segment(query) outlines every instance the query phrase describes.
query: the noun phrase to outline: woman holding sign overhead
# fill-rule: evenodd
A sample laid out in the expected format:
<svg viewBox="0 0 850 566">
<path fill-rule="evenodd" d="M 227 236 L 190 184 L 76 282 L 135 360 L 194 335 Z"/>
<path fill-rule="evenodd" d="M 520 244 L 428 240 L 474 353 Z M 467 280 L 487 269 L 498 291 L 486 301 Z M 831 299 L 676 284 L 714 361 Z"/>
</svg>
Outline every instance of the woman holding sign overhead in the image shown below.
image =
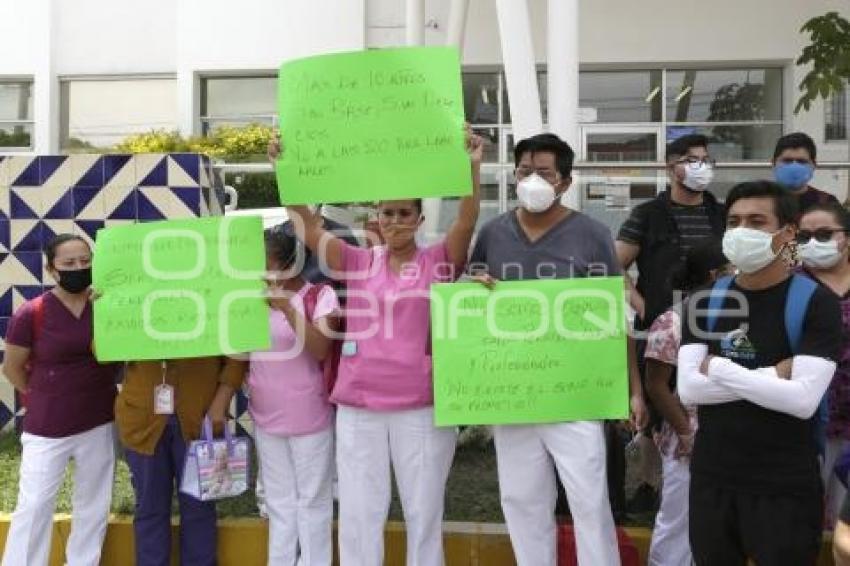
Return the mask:
<svg viewBox="0 0 850 566">
<path fill-rule="evenodd" d="M 347 328 L 338 375 L 330 400 L 338 404 L 336 427 L 340 510 L 340 557 L 342 566 L 378 566 L 384 562 L 383 531 L 388 513 L 391 492 L 390 463 L 394 469 L 407 527 L 408 565 L 443 566 L 442 523 L 445 486 L 454 454 L 456 430 L 434 426 L 430 344 L 430 284 L 454 280 L 463 268 L 478 216 L 482 140 L 467 131 L 467 149 L 471 159 L 472 193 L 461 200 L 458 215 L 443 241 L 428 247 L 417 246 L 415 235 L 423 220 L 420 198 L 378 202 L 379 230 L 386 244 L 362 250 L 347 244 L 323 230 L 320 219 L 305 206 L 288 206 L 288 211 L 296 225 L 297 233 L 337 278 L 347 284 Z M 274 141 L 269 148 L 270 158 L 277 159 L 281 146 Z"/>
</svg>

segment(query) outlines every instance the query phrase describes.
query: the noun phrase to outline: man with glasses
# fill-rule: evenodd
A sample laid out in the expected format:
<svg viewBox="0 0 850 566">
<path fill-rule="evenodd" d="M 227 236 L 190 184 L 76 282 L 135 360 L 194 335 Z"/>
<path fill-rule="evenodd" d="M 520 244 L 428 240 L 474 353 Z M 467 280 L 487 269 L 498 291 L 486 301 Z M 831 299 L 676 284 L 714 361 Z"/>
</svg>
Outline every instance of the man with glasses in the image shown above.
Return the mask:
<svg viewBox="0 0 850 566">
<path fill-rule="evenodd" d="M 714 161 L 709 157 L 706 137 L 701 135 L 685 135 L 668 144 L 666 151 L 667 174 L 670 182 L 667 190 L 651 200 L 636 207 L 620 229 L 616 243 L 617 256 L 624 270 L 628 270 L 637 261 L 638 280 L 630 295 L 630 303 L 636 312 L 635 327 L 638 331 L 648 329 L 656 317 L 673 304 L 672 274 L 685 259 L 689 250 L 707 238 L 721 239 L 724 229 L 725 217 L 723 207 L 707 189 L 713 178 Z"/>
<path fill-rule="evenodd" d="M 494 426 L 501 500 L 518 566 L 556 566 L 556 528 L 554 512 L 556 497 L 555 467 L 565 489 L 574 521 L 579 564 L 610 566 L 619 564 L 616 532 L 607 494 L 605 437 L 601 420 L 532 425 Z M 570 186 L 574 153 L 569 145 L 553 134 L 541 134 L 518 142 L 515 149 L 517 192 L 520 207 L 491 220 L 481 228 L 470 261 L 470 270 L 481 283 L 499 290 L 495 280 L 566 279 L 576 277 L 620 275 L 610 231 L 603 224 L 561 204 L 561 198 Z M 639 428 L 645 425 L 645 409 L 634 356 L 629 354 L 631 407 L 634 422 Z M 633 346 L 630 342 L 629 353 L 633 355 Z"/>
<path fill-rule="evenodd" d="M 647 331 L 657 317 L 674 304 L 673 276 L 685 261 L 689 251 L 707 239 L 714 239 L 719 242 L 724 230 L 725 216 L 723 207 L 707 189 L 713 178 L 714 161 L 709 156 L 706 137 L 701 135 L 685 135 L 668 144 L 666 150 L 666 169 L 669 180 L 667 189 L 655 198 L 636 207 L 620 229 L 616 243 L 617 256 L 624 271 L 628 271 L 636 261 L 638 270 L 636 286 L 627 274 L 626 280 L 630 288 L 630 303 L 636 312 L 634 323 L 635 330 Z M 612 480 L 617 486 L 612 500 L 616 502 L 624 499 L 625 466 L 624 457 L 618 457 L 624 447 L 613 441 L 610 451 L 611 468 Z M 656 498 L 655 491 L 648 483 L 641 483 L 630 505 L 631 511 L 644 511 L 636 505 L 651 507 Z M 664 419 L 650 404 L 651 430 L 659 430 Z M 644 360 L 645 340 L 637 339 L 638 368 L 644 375 Z M 654 450 L 650 442 L 641 445 L 644 450 Z M 683 436 L 691 435 L 694 431 L 677 431 Z"/>
<path fill-rule="evenodd" d="M 817 151 L 816 146 L 811 137 L 804 133 L 796 132 L 781 137 L 777 142 L 773 157 L 774 175 L 777 183 L 797 197 L 800 215 L 814 204 L 838 203 L 836 197 L 828 192 L 817 189 L 809 185 L 815 171 Z"/>
</svg>

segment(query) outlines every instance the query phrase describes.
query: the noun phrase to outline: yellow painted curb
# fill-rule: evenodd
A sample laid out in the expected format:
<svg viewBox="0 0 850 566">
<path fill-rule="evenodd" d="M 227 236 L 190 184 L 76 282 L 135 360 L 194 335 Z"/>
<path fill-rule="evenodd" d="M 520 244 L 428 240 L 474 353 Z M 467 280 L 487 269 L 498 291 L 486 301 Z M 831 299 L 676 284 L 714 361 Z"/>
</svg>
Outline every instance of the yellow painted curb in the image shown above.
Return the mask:
<svg viewBox="0 0 850 566">
<path fill-rule="evenodd" d="M 516 566 L 505 526 L 501 524 L 457 522 L 445 522 L 444 527 L 444 540 L 447 566 Z M 258 518 L 219 519 L 218 545 L 219 566 L 265 566 L 267 561 L 268 522 Z M 100 566 L 126 566 L 134 563 L 134 543 L 131 516 L 111 516 Z M 391 521 L 387 526 L 385 540 L 386 566 L 404 566 L 405 536 L 404 523 Z M 71 515 L 55 514 L 50 559 L 50 566 L 62 566 L 64 562 L 64 551 L 71 525 Z M 635 543 L 645 564 L 652 531 L 644 528 L 626 528 L 625 530 Z M 818 566 L 832 566 L 831 535 L 826 532 Z M 0 512 L 0 549 L 5 543 L 11 516 Z M 173 560 L 177 561 L 177 520 L 173 522 L 172 552 Z"/>
</svg>

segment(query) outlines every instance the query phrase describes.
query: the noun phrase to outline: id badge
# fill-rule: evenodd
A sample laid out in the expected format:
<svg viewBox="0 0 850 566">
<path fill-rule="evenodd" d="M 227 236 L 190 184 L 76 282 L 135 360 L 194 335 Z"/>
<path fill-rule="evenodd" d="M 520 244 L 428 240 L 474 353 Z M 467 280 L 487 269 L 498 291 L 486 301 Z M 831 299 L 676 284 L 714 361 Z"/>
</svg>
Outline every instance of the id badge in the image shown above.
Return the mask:
<svg viewBox="0 0 850 566">
<path fill-rule="evenodd" d="M 169 415 L 174 413 L 174 390 L 172 386 L 167 384 L 160 384 L 154 388 L 154 410 L 155 414 Z"/>
<path fill-rule="evenodd" d="M 346 357 L 350 357 L 356 355 L 357 351 L 357 342 L 348 340 L 343 342 L 341 350 L 341 356 Z"/>
</svg>

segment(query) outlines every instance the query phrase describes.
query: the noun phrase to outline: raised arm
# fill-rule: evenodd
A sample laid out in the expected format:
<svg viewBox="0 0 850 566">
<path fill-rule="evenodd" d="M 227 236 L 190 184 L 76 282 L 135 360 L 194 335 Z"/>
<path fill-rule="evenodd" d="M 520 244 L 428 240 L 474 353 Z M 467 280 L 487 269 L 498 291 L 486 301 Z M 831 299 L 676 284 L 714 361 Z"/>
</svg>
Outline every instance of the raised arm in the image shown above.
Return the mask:
<svg viewBox="0 0 850 566">
<path fill-rule="evenodd" d="M 446 243 L 449 259 L 452 263 L 459 267 L 465 265 L 471 241 L 475 230 L 480 208 L 480 172 L 483 153 L 483 140 L 479 136 L 472 134 L 468 126 L 466 128 L 467 150 L 470 156 L 472 180 L 472 194 L 461 199 L 457 216 L 447 232 Z"/>
<path fill-rule="evenodd" d="M 344 242 L 339 238 L 324 228 L 324 223 L 320 215 L 313 212 L 309 207 L 302 205 L 286 205 L 288 217 L 293 223 L 296 237 L 304 243 L 330 270 L 338 272 L 343 271 L 344 266 L 343 257 L 343 250 Z M 274 165 L 282 154 L 283 146 L 280 139 L 276 138 L 269 142 L 267 151 L 270 162 Z"/>
</svg>

